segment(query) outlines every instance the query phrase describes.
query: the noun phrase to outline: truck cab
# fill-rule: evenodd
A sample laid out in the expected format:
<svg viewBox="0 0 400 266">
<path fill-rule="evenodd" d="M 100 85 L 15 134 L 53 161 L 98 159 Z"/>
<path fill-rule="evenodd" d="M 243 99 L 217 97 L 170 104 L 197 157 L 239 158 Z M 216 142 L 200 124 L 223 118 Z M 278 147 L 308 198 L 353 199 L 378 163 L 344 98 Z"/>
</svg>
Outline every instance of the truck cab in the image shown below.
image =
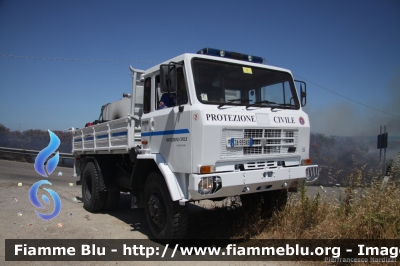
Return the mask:
<svg viewBox="0 0 400 266">
<path fill-rule="evenodd" d="M 309 162 L 309 144 L 310 126 L 307 114 L 302 111 L 300 102 L 291 73 L 284 69 L 263 65 L 259 57 L 232 53 L 207 48 L 202 50 L 197 54 L 184 54 L 162 64 L 170 67 L 170 77 L 174 75 L 171 89 L 161 82 L 160 74 L 168 75 L 168 68 L 161 74 L 159 66 L 149 69 L 144 75 L 144 95 L 150 94 L 144 101 L 144 110 L 142 118 L 142 148 L 140 157 L 149 154 L 160 154 L 176 177 L 182 189 L 183 200 L 197 200 L 237 195 L 244 193 L 255 193 L 263 191 L 296 187 L 302 180 L 313 181 L 317 176 L 317 166 L 306 166 Z M 162 94 L 170 94 L 176 104 L 169 107 L 161 103 Z"/>
<path fill-rule="evenodd" d="M 306 84 L 299 81 L 299 96 L 290 70 L 266 65 L 261 57 L 205 47 L 196 54 L 183 54 L 145 71 L 139 71 L 132 68 L 133 84 L 130 102 L 125 102 L 127 116 L 102 123 L 104 131 L 108 127 L 119 133 L 114 136 L 108 131 L 108 146 L 102 148 L 104 157 L 95 148 L 83 150 L 85 140 L 97 142 L 101 134 L 93 128 L 94 140 L 89 136 L 92 129 L 74 132 L 74 153 L 79 157 L 82 183 L 91 183 L 82 190 L 84 195 L 93 185 L 93 171 L 85 170 L 88 162 L 94 162 L 89 166 L 101 172 L 100 182 L 104 191 L 131 191 L 133 206 L 144 207 L 151 230 L 156 238 L 183 238 L 187 225 L 186 202 L 208 199 L 214 200 L 239 195 L 245 209 L 255 201 L 269 198 L 270 202 L 262 201 L 271 210 L 278 198 L 287 197 L 287 191 L 295 191 L 302 182 L 314 182 L 318 177 L 318 167 L 310 164 L 309 151 L 310 125 L 307 115 L 302 109 L 306 102 Z M 111 145 L 117 138 L 120 142 L 115 147 Z"/>
</svg>

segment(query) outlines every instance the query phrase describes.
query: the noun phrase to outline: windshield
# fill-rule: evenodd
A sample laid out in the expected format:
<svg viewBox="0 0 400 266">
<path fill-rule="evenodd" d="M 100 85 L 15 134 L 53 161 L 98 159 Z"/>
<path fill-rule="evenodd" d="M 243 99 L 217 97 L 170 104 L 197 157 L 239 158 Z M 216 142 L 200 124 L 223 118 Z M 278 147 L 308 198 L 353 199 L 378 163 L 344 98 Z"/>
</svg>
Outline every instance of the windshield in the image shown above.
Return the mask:
<svg viewBox="0 0 400 266">
<path fill-rule="evenodd" d="M 299 103 L 296 94 L 292 77 L 289 73 L 266 69 L 222 62 L 200 59 L 193 59 L 192 66 L 197 97 L 203 104 L 215 104 L 220 106 L 227 105 L 245 105 L 245 106 L 281 108 L 292 109 L 299 109 Z"/>
</svg>

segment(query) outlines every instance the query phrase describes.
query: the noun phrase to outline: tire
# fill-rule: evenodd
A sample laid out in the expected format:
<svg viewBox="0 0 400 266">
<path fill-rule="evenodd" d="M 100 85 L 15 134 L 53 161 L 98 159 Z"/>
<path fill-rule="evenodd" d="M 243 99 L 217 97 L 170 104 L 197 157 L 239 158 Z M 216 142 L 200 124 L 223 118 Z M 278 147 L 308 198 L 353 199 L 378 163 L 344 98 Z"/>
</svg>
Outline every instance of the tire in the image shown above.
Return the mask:
<svg viewBox="0 0 400 266">
<path fill-rule="evenodd" d="M 100 191 L 99 186 L 99 172 L 94 163 L 92 162 L 88 162 L 85 167 L 82 178 L 82 200 L 84 204 L 84 209 L 90 212 L 97 212 L 102 210 L 106 199 L 107 193 L 103 191 Z"/>
<path fill-rule="evenodd" d="M 188 214 L 186 206 L 180 206 L 178 201 L 172 201 L 170 194 L 164 179 L 159 173 L 154 172 L 150 174 L 146 182 L 144 194 L 145 211 L 147 220 L 152 233 L 156 239 L 180 239 L 184 238 L 187 232 L 188 222 Z"/>
<path fill-rule="evenodd" d="M 120 191 L 108 191 L 106 197 L 104 205 L 104 210 L 106 211 L 110 211 L 115 209 L 118 207 L 120 196 Z"/>
<path fill-rule="evenodd" d="M 245 194 L 240 196 L 243 208 L 244 208 L 246 213 L 254 215 L 260 215 L 264 217 L 271 217 L 274 211 L 278 210 L 279 211 L 283 209 L 286 206 L 288 194 L 288 192 L 285 188 L 285 190 L 277 190 L 257 193 L 249 194 Z"/>
</svg>

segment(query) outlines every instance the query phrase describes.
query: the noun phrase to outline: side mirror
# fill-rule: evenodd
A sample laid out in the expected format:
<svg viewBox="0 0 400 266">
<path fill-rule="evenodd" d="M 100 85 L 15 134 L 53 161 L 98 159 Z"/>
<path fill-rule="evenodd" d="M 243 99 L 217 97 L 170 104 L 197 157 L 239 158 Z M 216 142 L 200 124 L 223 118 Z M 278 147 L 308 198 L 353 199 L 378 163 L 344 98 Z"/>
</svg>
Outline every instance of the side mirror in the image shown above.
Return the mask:
<svg viewBox="0 0 400 266">
<path fill-rule="evenodd" d="M 177 71 L 176 64 L 171 62 L 170 64 L 166 65 L 160 65 L 160 88 L 162 93 L 176 93 L 177 89 Z"/>
<path fill-rule="evenodd" d="M 300 102 L 302 107 L 304 107 L 306 104 L 306 98 L 307 100 L 306 95 L 307 95 L 306 90 L 306 83 L 302 81 L 296 80 L 295 81 L 295 82 L 300 83 Z M 303 87 L 304 84 L 304 89 Z"/>
<path fill-rule="evenodd" d="M 304 84 L 305 85 L 303 90 L 302 84 L 300 87 L 301 101 L 301 105 L 303 108 L 306 104 L 306 98 L 307 100 L 306 96 L 307 92 L 306 94 L 306 86 L 304 82 Z"/>
</svg>

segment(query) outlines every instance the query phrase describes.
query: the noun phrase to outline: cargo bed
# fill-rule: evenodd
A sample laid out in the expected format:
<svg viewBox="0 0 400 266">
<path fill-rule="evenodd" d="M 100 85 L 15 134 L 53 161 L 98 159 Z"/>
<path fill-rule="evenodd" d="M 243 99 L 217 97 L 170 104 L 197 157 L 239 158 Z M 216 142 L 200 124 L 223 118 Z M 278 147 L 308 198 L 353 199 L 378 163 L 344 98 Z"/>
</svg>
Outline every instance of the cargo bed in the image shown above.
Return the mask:
<svg viewBox="0 0 400 266">
<path fill-rule="evenodd" d="M 128 153 L 131 148 L 140 145 L 141 137 L 141 132 L 140 121 L 129 117 L 118 119 L 79 129 L 73 131 L 73 148 L 72 153 L 77 154 L 107 153 Z"/>
</svg>

